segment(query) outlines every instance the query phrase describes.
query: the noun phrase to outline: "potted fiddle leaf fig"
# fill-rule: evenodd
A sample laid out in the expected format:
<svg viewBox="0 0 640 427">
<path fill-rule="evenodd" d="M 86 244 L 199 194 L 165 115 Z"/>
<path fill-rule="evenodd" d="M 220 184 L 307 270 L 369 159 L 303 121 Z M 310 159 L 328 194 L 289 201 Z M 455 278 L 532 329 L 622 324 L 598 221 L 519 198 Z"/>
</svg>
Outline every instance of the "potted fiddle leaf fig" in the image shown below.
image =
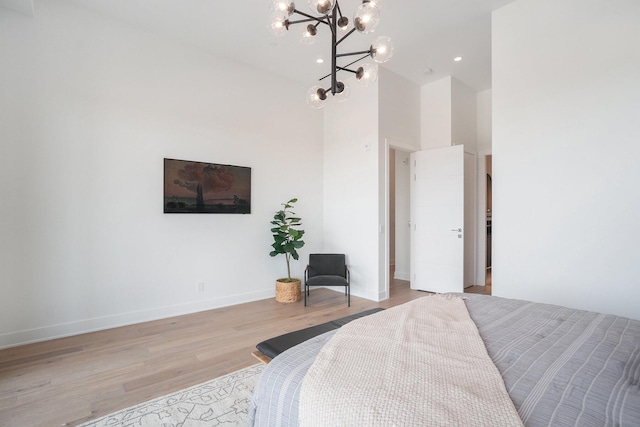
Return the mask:
<svg viewBox="0 0 640 427">
<path fill-rule="evenodd" d="M 297 198 L 293 198 L 287 202 L 282 204 L 283 208 L 276 212 L 271 222 L 272 226 L 271 230 L 275 242 L 271 245 L 273 249 L 269 255 L 273 257 L 284 253 L 287 266 L 287 277 L 276 280 L 276 300 L 280 302 L 298 302 L 301 298 L 301 280 L 296 278 L 291 278 L 290 266 L 291 258 L 298 261 L 299 257 L 297 250 L 303 247 L 305 243 L 302 239 L 305 232 L 301 228 L 301 221 L 292 210 L 293 204 L 297 202 Z"/>
</svg>

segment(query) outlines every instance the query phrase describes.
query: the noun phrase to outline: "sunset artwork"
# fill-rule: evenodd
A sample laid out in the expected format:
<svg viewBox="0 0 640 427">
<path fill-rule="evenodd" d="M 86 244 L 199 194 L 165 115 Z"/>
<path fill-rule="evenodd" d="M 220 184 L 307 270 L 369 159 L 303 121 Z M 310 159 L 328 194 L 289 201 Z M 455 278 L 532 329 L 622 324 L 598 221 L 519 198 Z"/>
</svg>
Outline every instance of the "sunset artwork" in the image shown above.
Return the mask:
<svg viewBox="0 0 640 427">
<path fill-rule="evenodd" d="M 232 213 L 247 214 L 251 212 L 251 168 L 246 167 L 179 160 L 164 158 L 164 213 Z"/>
</svg>

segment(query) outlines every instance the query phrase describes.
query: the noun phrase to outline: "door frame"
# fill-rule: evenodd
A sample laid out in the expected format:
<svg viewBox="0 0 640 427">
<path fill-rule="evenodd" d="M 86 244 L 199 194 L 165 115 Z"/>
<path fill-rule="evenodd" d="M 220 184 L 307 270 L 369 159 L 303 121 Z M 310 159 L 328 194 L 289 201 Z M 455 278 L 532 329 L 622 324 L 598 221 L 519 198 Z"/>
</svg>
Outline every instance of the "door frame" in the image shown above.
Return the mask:
<svg viewBox="0 0 640 427">
<path fill-rule="evenodd" d="M 390 176 L 389 153 L 390 149 L 410 153 L 420 150 L 415 146 L 396 140 L 385 137 L 383 151 L 384 177 L 384 200 L 382 212 L 384 219 L 381 226 L 381 233 L 383 237 L 382 246 L 382 259 L 381 268 L 379 273 L 381 278 L 380 283 L 384 283 L 380 292 L 381 300 L 388 299 L 390 294 L 390 276 L 389 272 L 390 260 L 390 252 L 389 250 L 390 238 L 389 228 L 390 190 L 389 186 L 390 182 Z"/>
<path fill-rule="evenodd" d="M 477 212 L 478 220 L 476 250 L 476 285 L 486 285 L 486 240 L 487 236 L 486 229 L 487 212 L 486 199 L 487 190 L 486 181 L 486 157 L 492 155 L 492 151 L 479 151 L 477 154 L 477 186 L 478 190 L 477 203 Z"/>
</svg>

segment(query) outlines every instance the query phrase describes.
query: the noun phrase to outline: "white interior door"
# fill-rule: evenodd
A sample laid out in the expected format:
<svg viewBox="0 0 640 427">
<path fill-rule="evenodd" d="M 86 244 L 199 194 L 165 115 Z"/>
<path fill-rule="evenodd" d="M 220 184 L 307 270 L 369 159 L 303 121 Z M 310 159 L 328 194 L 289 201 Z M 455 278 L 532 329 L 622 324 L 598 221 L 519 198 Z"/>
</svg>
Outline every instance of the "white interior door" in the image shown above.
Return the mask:
<svg viewBox="0 0 640 427">
<path fill-rule="evenodd" d="M 411 263 L 412 275 L 411 288 L 440 293 L 451 292 L 463 292 L 464 268 L 464 149 L 462 145 L 415 152 L 411 154 L 411 198 L 412 202 L 411 215 Z"/>
</svg>

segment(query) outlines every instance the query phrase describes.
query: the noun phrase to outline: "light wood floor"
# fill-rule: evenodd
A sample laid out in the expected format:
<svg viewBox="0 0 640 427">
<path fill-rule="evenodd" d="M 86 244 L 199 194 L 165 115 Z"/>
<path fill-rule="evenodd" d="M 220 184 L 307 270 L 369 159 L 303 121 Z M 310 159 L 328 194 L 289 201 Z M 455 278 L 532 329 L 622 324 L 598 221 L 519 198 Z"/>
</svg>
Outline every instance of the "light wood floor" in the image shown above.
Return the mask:
<svg viewBox="0 0 640 427">
<path fill-rule="evenodd" d="M 0 427 L 53 426 L 75 425 L 129 406 L 206 381 L 258 362 L 250 355 L 259 341 L 375 307 L 391 307 L 427 294 L 409 289 L 408 282 L 395 280 L 391 288 L 391 299 L 377 303 L 353 296 L 350 309 L 343 294 L 322 288 L 312 289 L 308 307 L 304 307 L 303 303 L 281 304 L 271 299 L 198 313 L 8 349 L 0 350 Z"/>
</svg>

